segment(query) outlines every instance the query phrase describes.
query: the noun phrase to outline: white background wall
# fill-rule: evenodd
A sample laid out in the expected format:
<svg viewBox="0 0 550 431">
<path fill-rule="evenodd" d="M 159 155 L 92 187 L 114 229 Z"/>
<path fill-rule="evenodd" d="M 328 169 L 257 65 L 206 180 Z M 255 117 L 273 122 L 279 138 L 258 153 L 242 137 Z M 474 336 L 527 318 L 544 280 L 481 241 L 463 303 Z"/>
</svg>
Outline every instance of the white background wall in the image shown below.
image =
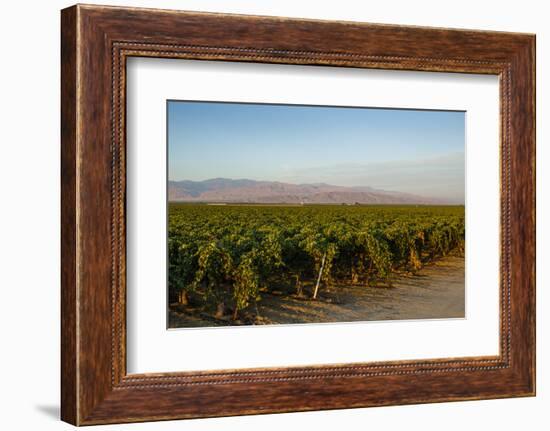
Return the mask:
<svg viewBox="0 0 550 431">
<path fill-rule="evenodd" d="M 60 217 L 59 202 L 59 10 L 72 4 L 64 0 L 3 2 L 0 18 L 2 57 L 0 68 L 0 203 L 0 317 L 1 321 L 0 388 L 0 426 L 4 429 L 70 429 L 69 425 L 58 422 L 59 398 L 59 221 Z M 143 1 L 137 0 L 109 2 L 105 0 L 100 3 L 137 6 L 387 23 L 526 32 L 537 33 L 537 43 L 538 237 L 538 320 L 538 397 L 530 398 L 273 415 L 99 427 L 107 429 L 179 430 L 344 429 L 470 430 L 485 427 L 501 430 L 547 429 L 550 419 L 549 326 L 550 296 L 545 292 L 550 274 L 544 263 L 550 259 L 550 230 L 543 220 L 550 218 L 550 194 L 544 190 L 550 183 L 548 145 L 550 106 L 549 91 L 550 13 L 545 9 L 545 1 L 477 1 L 463 0 L 459 2 L 388 0 L 382 2 L 271 0 L 256 1 L 220 0 Z"/>
</svg>

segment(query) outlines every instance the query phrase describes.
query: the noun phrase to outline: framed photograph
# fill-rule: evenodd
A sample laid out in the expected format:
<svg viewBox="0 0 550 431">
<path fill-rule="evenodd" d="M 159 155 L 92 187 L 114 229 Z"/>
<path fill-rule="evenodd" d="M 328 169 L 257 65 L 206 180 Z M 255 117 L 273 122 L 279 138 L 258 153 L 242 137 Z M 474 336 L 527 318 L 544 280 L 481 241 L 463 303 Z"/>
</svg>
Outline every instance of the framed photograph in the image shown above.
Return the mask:
<svg viewBox="0 0 550 431">
<path fill-rule="evenodd" d="M 62 10 L 62 185 L 62 420 L 82 425 L 528 396 L 535 395 L 535 35 L 523 34 L 81 5 Z"/>
<path fill-rule="evenodd" d="M 168 328 L 176 328 L 448 318 L 465 318 L 465 276 L 464 267 L 465 235 L 465 112 L 456 111 L 215 102 L 171 100 L 167 102 L 168 152 Z"/>
</svg>

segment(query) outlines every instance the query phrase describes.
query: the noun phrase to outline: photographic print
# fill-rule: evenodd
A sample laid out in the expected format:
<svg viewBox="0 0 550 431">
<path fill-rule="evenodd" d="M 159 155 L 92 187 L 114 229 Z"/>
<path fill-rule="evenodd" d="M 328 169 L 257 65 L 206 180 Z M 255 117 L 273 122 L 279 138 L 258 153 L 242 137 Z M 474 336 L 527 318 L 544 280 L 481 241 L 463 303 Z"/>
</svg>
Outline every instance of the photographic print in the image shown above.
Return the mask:
<svg viewBox="0 0 550 431">
<path fill-rule="evenodd" d="M 167 105 L 167 180 L 168 328 L 179 328 L 251 325 L 300 324 L 465 317 L 465 111 L 453 111 L 168 100 Z"/>
</svg>

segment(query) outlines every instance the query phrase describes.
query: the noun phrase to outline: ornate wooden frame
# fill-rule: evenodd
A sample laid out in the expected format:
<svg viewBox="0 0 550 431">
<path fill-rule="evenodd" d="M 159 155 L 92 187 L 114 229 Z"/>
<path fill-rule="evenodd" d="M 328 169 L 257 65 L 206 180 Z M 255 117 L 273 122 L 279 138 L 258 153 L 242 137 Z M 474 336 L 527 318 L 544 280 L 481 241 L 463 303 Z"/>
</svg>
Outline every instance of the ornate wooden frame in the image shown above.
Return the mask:
<svg viewBox="0 0 550 431">
<path fill-rule="evenodd" d="M 62 49 L 62 154 L 62 376 L 61 419 L 76 425 L 373 406 L 535 395 L 535 35 L 367 24 L 143 9 L 77 5 L 62 11 L 61 43 Z M 500 76 L 501 136 L 501 339 L 499 356 L 282 368 L 126 375 L 125 359 L 125 66 L 128 56 L 139 56 L 252 62 L 494 74 Z"/>
</svg>

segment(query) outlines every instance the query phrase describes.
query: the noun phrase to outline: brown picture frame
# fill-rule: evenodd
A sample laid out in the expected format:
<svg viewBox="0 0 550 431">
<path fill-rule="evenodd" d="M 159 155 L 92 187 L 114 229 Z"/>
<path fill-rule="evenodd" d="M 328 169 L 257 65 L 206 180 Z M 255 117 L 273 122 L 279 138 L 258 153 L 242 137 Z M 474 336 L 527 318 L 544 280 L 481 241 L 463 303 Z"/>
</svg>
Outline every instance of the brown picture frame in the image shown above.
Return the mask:
<svg viewBox="0 0 550 431">
<path fill-rule="evenodd" d="M 322 21 L 146 9 L 76 5 L 61 12 L 61 170 L 62 283 L 61 290 L 61 419 L 75 425 L 82 425 L 405 404 L 525 396 L 535 395 L 535 35 L 526 34 Z M 125 66 L 128 56 L 137 56 L 405 70 L 492 74 L 500 76 L 501 215 L 500 314 L 500 355 L 492 357 L 469 357 L 338 365 L 130 375 L 126 374 L 125 329 Z"/>
</svg>

